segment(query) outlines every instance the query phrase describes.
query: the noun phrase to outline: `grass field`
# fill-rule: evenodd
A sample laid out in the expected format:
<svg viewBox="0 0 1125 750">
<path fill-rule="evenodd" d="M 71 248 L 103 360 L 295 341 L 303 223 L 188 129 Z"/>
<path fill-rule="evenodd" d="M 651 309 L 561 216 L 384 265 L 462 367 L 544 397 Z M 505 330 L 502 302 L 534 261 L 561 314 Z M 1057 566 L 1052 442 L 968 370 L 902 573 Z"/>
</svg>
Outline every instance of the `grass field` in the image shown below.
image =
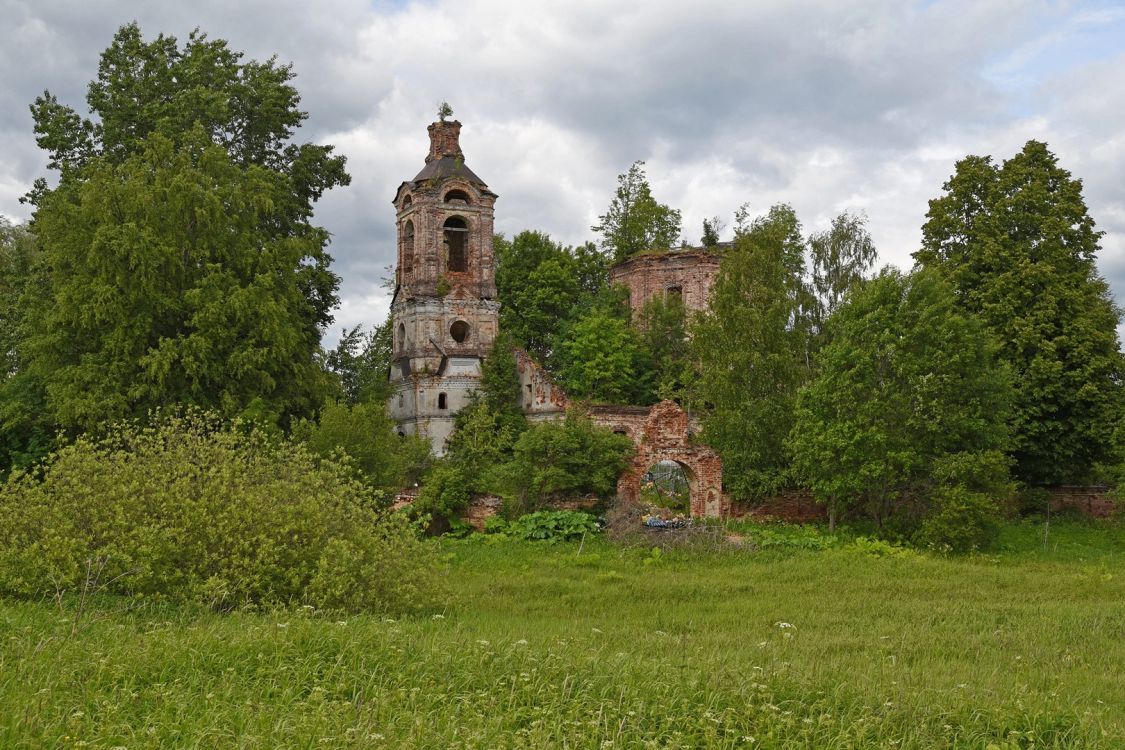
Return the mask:
<svg viewBox="0 0 1125 750">
<path fill-rule="evenodd" d="M 1035 523 L 1008 527 L 997 554 L 958 559 L 919 555 L 877 555 L 845 540 L 821 550 L 801 549 L 804 531 L 758 552 L 664 552 L 617 548 L 600 539 L 578 544 L 444 542 L 457 603 L 442 614 L 398 621 L 303 611 L 243 612 L 223 615 L 102 598 L 76 621 L 77 603 L 0 601 L 0 748 L 228 747 L 575 748 L 713 747 L 796 748 L 1120 748 L 1125 746 L 1125 535 L 1121 526 L 1055 524 L 1047 548 Z"/>
</svg>

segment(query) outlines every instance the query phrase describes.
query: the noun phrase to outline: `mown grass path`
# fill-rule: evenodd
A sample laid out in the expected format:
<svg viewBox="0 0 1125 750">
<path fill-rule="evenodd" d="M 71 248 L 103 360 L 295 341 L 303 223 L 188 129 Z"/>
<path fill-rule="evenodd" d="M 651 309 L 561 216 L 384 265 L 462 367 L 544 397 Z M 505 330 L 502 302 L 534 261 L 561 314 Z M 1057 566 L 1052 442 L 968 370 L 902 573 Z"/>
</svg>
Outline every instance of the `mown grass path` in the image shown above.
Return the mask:
<svg viewBox="0 0 1125 750">
<path fill-rule="evenodd" d="M 1094 534 L 1061 530 L 1055 548 L 958 559 L 914 555 L 877 557 L 847 547 L 818 551 L 780 549 L 753 553 L 667 553 L 616 549 L 601 541 L 575 545 L 448 543 L 448 573 L 459 601 L 442 615 L 394 621 L 374 616 L 348 617 L 306 611 L 211 613 L 100 599 L 73 631 L 74 603 L 0 602 L 0 747 L 494 748 L 514 747 L 1125 748 L 1125 544 L 1119 527 L 1105 527 Z"/>
</svg>

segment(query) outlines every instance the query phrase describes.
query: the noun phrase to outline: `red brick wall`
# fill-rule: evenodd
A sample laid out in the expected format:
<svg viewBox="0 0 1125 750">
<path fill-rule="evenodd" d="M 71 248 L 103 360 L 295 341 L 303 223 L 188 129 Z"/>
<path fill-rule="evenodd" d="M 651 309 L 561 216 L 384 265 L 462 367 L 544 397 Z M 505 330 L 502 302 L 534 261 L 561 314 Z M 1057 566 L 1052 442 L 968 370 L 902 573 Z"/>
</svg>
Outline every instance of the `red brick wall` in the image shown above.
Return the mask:
<svg viewBox="0 0 1125 750">
<path fill-rule="evenodd" d="M 723 517 L 729 513 L 729 502 L 722 492 L 722 461 L 718 454 L 706 446 L 696 444 L 692 438 L 694 429 L 687 412 L 672 401 L 664 401 L 650 408 L 600 406 L 591 408 L 590 417 L 596 424 L 627 434 L 634 441 L 636 452 L 629 466 L 618 481 L 618 497 L 628 502 L 636 502 L 639 497 L 641 477 L 654 465 L 665 460 L 675 461 L 683 467 L 688 478 L 691 496 L 691 516 Z"/>
<path fill-rule="evenodd" d="M 459 121 L 443 121 L 435 122 L 428 126 L 428 131 L 430 139 L 430 150 L 426 159 L 427 163 L 443 156 L 463 156 L 459 143 L 459 135 L 462 125 Z"/>
<path fill-rule="evenodd" d="M 804 523 L 821 521 L 827 519 L 827 512 L 824 506 L 816 503 L 810 491 L 797 489 L 782 492 L 753 505 L 736 504 L 731 511 L 732 517 L 754 520 L 774 520 L 792 523 Z"/>
<path fill-rule="evenodd" d="M 712 287 L 719 268 L 720 258 L 718 253 L 700 249 L 641 254 L 610 268 L 610 280 L 612 284 L 624 285 L 629 289 L 631 309 L 637 314 L 652 297 L 665 295 L 669 287 L 679 287 L 685 308 L 690 311 L 701 311 L 707 307 Z"/>
<path fill-rule="evenodd" d="M 1048 489 L 1051 496 L 1051 507 L 1054 512 L 1066 509 L 1073 509 L 1091 518 L 1109 518 L 1113 516 L 1116 510 L 1116 503 L 1112 493 L 1112 488 L 1105 486 L 1061 486 Z"/>
</svg>

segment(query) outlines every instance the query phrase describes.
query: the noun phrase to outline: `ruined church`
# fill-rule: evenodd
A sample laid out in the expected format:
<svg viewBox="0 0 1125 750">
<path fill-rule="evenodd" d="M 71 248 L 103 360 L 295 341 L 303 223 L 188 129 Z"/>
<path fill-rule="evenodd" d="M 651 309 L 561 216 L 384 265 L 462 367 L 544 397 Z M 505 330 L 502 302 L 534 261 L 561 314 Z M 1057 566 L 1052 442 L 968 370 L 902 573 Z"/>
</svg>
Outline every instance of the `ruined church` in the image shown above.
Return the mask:
<svg viewBox="0 0 1125 750">
<path fill-rule="evenodd" d="M 496 297 L 493 245 L 495 193 L 467 165 L 459 143 L 461 122 L 440 120 L 428 126 L 430 146 L 423 168 L 413 179 L 402 183 L 394 195 L 397 239 L 396 287 L 391 306 L 393 341 L 389 411 L 401 434 L 428 438 L 436 455 L 442 455 L 459 410 L 468 404 L 474 390 L 479 387 L 484 359 L 491 353 L 498 326 L 500 305 Z M 600 405 L 588 409 L 592 421 L 631 438 L 637 449 L 632 463 L 618 482 L 618 494 L 625 499 L 637 499 L 642 476 L 656 463 L 673 461 L 683 469 L 689 484 L 692 516 L 724 516 L 730 507 L 721 490 L 721 459 L 715 452 L 693 439 L 698 426 L 680 406 L 667 400 L 652 407 Z M 720 262 L 714 253 L 700 250 L 640 255 L 612 267 L 609 280 L 627 288 L 634 311 L 656 295 L 679 295 L 690 311 L 705 307 Z M 570 405 L 566 394 L 526 352 L 515 351 L 520 381 L 522 409 L 530 421 L 559 419 Z"/>
</svg>

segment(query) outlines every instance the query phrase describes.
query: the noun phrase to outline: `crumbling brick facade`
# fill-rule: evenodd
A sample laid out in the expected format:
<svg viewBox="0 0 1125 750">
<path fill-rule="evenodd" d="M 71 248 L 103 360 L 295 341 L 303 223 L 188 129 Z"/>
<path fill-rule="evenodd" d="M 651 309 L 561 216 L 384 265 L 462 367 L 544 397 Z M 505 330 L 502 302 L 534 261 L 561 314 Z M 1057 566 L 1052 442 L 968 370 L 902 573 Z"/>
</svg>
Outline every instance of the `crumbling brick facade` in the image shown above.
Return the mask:
<svg viewBox="0 0 1125 750">
<path fill-rule="evenodd" d="M 688 312 L 697 312 L 706 309 L 714 282 L 719 269 L 720 256 L 718 252 L 706 249 L 693 249 L 663 252 L 643 253 L 617 264 L 610 269 L 610 280 L 612 284 L 625 286 L 629 292 L 629 303 L 636 317 L 647 302 L 655 297 L 679 296 Z"/>
<path fill-rule="evenodd" d="M 693 437 L 696 431 L 687 412 L 672 401 L 663 401 L 651 407 L 592 406 L 589 413 L 595 423 L 631 437 L 636 447 L 636 452 L 630 464 L 618 481 L 618 498 L 635 503 L 639 498 L 641 478 L 656 464 L 662 461 L 674 461 L 684 470 L 690 489 L 690 512 L 693 517 L 726 517 L 730 511 L 729 502 L 722 492 L 722 458 L 709 447 L 696 443 Z"/>
<path fill-rule="evenodd" d="M 479 389 L 483 359 L 490 354 L 497 333 L 499 304 L 496 300 L 493 217 L 496 194 L 466 166 L 459 142 L 461 123 L 440 121 L 429 125 L 430 147 L 425 166 L 413 180 L 402 183 L 395 195 L 398 257 L 395 294 L 391 304 L 393 360 L 390 376 L 393 389 L 388 408 L 401 433 L 428 437 L 437 455 L 442 455 L 459 410 L 468 404 L 472 391 Z M 652 465 L 668 459 L 681 465 L 689 478 L 693 516 L 723 516 L 730 510 L 721 490 L 721 460 L 715 452 L 693 442 L 689 415 L 672 402 L 664 402 L 653 407 L 595 407 L 591 414 L 595 422 L 629 435 L 637 447 L 636 457 L 618 485 L 625 499 L 637 499 L 640 479 Z M 612 269 L 613 282 L 629 285 L 635 310 L 656 294 L 680 294 L 690 311 L 704 308 L 718 267 L 718 256 L 713 252 L 699 250 L 639 256 Z M 561 418 L 569 406 L 568 396 L 525 351 L 515 350 L 523 410 L 532 422 Z"/>
<path fill-rule="evenodd" d="M 542 421 L 560 418 L 569 406 L 569 400 L 564 390 L 555 383 L 545 369 L 541 366 L 523 349 L 514 349 L 514 355 L 516 359 L 517 374 L 520 382 L 521 406 L 526 417 L 531 421 Z"/>
<path fill-rule="evenodd" d="M 1107 486 L 1057 486 L 1049 488 L 1051 507 L 1051 511 L 1073 510 L 1087 517 L 1101 519 L 1112 518 L 1117 511 L 1117 503 L 1114 496 L 1113 489 Z"/>
<path fill-rule="evenodd" d="M 460 122 L 442 122 L 429 125 L 430 149 L 424 169 L 412 180 L 401 184 L 393 201 L 397 211 L 398 257 L 395 294 L 392 303 L 393 363 L 390 376 L 394 389 L 388 408 L 401 433 L 428 437 L 437 455 L 442 455 L 457 412 L 468 403 L 470 393 L 478 388 L 483 359 L 490 351 L 497 332 L 499 305 L 496 300 L 493 246 L 493 212 L 496 195 L 465 165 L 459 143 Z"/>
</svg>

